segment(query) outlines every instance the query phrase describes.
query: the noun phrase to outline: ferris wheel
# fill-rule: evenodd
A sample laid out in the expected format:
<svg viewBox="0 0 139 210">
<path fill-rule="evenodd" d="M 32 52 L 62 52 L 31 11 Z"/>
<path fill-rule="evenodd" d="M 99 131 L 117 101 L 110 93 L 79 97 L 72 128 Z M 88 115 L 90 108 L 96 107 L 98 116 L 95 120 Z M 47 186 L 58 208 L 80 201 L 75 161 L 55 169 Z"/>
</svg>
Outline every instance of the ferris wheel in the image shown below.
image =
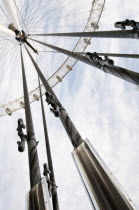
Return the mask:
<svg viewBox="0 0 139 210">
<path fill-rule="evenodd" d="M 139 73 L 114 65 L 114 61 L 107 56 L 118 57 L 137 58 L 139 55 L 129 54 L 100 53 L 85 52 L 86 48 L 91 44 L 91 38 L 122 38 L 139 39 L 139 23 L 132 20 L 127 20 L 115 23 L 115 27 L 121 29 L 114 31 L 99 31 L 99 23 L 105 4 L 105 0 L 95 0 L 87 5 L 85 0 L 81 1 L 77 0 L 73 1 L 67 0 L 54 1 L 32 0 L 22 0 L 14 1 L 2 0 L 0 20 L 0 40 L 1 44 L 0 53 L 1 58 L 0 65 L 1 72 L 0 77 L 0 93 L 1 97 L 0 116 L 8 115 L 10 116 L 16 111 L 20 109 L 25 109 L 26 127 L 21 117 L 18 121 L 18 126 L 17 131 L 21 141 L 17 142 L 19 152 L 24 152 L 26 142 L 28 147 L 30 182 L 31 189 L 27 196 L 28 210 L 60 210 L 59 206 L 57 190 L 55 179 L 47 126 L 46 122 L 42 95 L 46 95 L 46 102 L 51 106 L 50 111 L 61 121 L 74 149 L 72 155 L 92 205 L 93 209 L 116 209 L 135 210 L 134 203 L 127 196 L 97 153 L 95 149 L 88 140 L 84 140 L 75 126 L 62 104 L 56 95 L 52 88 L 63 80 L 66 75 L 74 70 L 75 65 L 79 60 L 102 71 L 113 75 L 136 85 L 139 85 Z M 35 136 L 30 103 L 40 100 L 46 145 L 47 160 L 48 164 L 44 164 L 44 179 L 41 176 L 37 147 L 38 143 Z M 27 126 L 27 135 L 23 132 Z M 127 27 L 133 28 L 130 30 L 126 30 Z"/>
<path fill-rule="evenodd" d="M 22 30 L 26 32 L 27 36 L 32 36 L 29 34 L 42 33 L 51 33 L 59 31 L 63 32 L 68 31 L 70 27 L 74 31 L 80 30 L 85 32 L 98 30 L 99 26 L 99 21 L 104 8 L 105 0 L 100 0 L 90 1 L 90 5 L 83 1 L 77 6 L 78 1 L 68 1 L 70 0 L 62 1 L 62 0 L 58 3 L 55 1 L 26 1 L 22 0 L 20 1 L 14 1 L 14 9 L 17 10 L 17 17 L 12 17 L 16 20 L 19 30 L 22 26 Z M 0 31 L 1 41 L 1 64 L 0 62 L 1 72 L 0 85 L 1 95 L 0 116 L 8 115 L 12 115 L 16 111 L 24 107 L 24 100 L 22 96 L 23 92 L 22 88 L 21 83 L 22 78 L 20 69 L 21 67 L 19 56 L 19 50 L 20 46 L 18 42 L 13 35 L 4 33 L 4 29 Z M 38 50 L 38 54 L 36 58 L 39 64 L 40 60 L 44 61 L 40 63 L 41 67 L 47 66 L 47 73 L 48 81 L 51 87 L 53 87 L 57 84 L 62 81 L 65 76 L 74 69 L 74 65 L 76 64 L 77 60 L 68 56 L 62 56 L 54 51 L 51 50 L 36 43 L 31 41 L 31 44 Z M 64 45 L 63 40 L 66 41 L 66 48 L 71 50 L 74 52 L 84 52 L 87 46 L 91 44 L 91 38 L 70 38 L 54 39 L 48 38 L 46 39 L 52 43 L 57 44 L 62 47 Z M 38 100 L 40 96 L 37 81 L 37 77 L 31 69 L 27 72 L 27 76 L 30 81 L 29 92 L 29 97 L 31 103 Z M 5 9 L 5 7 L 2 3 L 1 8 L 0 22 L 2 26 L 8 27 L 12 21 L 8 14 L 10 11 Z M 42 94 L 46 93 L 42 84 Z M 55 56 L 55 60 L 52 61 L 52 57 L 53 53 Z M 4 88 L 6 90 L 6 94 L 2 94 Z M 29 79 L 33 77 L 33 82 Z M 42 38 L 38 40 L 46 40 Z M 26 59 L 29 64 L 28 58 L 26 58 Z M 6 82 L 6 88 L 4 87 Z M 77 20 L 81 17 L 79 21 Z"/>
</svg>

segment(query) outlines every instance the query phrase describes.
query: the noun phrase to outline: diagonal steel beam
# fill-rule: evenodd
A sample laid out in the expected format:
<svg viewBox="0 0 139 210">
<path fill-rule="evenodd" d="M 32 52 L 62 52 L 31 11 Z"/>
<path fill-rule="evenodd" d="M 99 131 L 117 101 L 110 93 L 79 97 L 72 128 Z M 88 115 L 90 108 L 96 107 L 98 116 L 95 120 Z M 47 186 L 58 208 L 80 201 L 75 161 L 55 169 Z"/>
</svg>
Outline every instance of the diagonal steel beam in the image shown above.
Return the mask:
<svg viewBox="0 0 139 210">
<path fill-rule="evenodd" d="M 73 125 L 64 108 L 61 106 L 59 110 L 61 115 L 62 116 L 59 116 L 67 132 L 71 132 L 71 135 L 69 135 L 72 143 L 75 148 L 73 155 L 75 161 L 86 189 L 90 199 L 91 200 L 93 209 L 95 209 L 93 204 L 95 203 L 96 209 L 104 210 L 105 209 L 109 210 L 111 209 L 115 209 L 134 210 L 134 207 L 132 207 L 132 203 L 128 199 L 126 195 L 122 192 L 120 188 L 114 180 L 111 174 L 111 173 L 106 172 L 108 171 L 96 156 L 96 152 L 91 149 L 91 148 L 87 142 L 83 141 L 80 143 L 78 138 L 82 139 L 80 137 L 76 131 L 77 131 Z M 47 91 L 49 90 L 52 95 L 53 92 L 47 81 L 44 76 L 35 62 L 35 61 L 30 53 L 26 47 L 26 49 L 33 63 L 35 68 L 41 79 L 44 83 L 43 84 Z M 59 102 L 56 96 L 54 94 L 53 102 L 60 103 Z M 56 104 L 52 103 L 51 105 L 55 105 Z"/>
<path fill-rule="evenodd" d="M 40 79 L 38 79 L 39 81 L 40 98 L 41 102 L 41 107 L 42 113 L 43 123 L 44 129 L 45 141 L 47 156 L 48 161 L 48 165 L 51 173 L 50 172 L 50 177 L 52 184 L 52 196 L 53 210 L 59 210 L 59 204 L 58 199 L 57 188 L 56 184 L 54 171 L 52 158 L 50 144 L 49 139 L 47 126 L 45 113 L 44 109 L 44 105 L 42 96 L 42 92 L 40 83 Z"/>
<path fill-rule="evenodd" d="M 55 50 L 59 52 L 69 56 L 73 58 L 78 59 L 78 60 L 94 67 L 103 71 L 103 72 L 111 74 L 124 80 L 136 85 L 139 85 L 139 73 L 128 70 L 129 69 L 122 68 L 118 66 L 107 66 L 105 65 L 103 66 L 97 61 L 96 60 L 92 61 L 87 57 L 74 52 L 72 52 L 68 50 L 61 48 L 36 40 L 29 38 L 32 40 L 38 43 Z"/>
<path fill-rule="evenodd" d="M 41 175 L 40 171 L 38 155 L 37 150 L 37 144 L 35 136 L 33 123 L 32 116 L 29 99 L 27 83 L 26 78 L 25 70 L 21 46 L 20 44 L 21 54 L 21 64 L 22 68 L 23 84 L 24 97 L 25 109 L 26 124 L 27 128 L 27 137 L 28 151 L 29 163 L 30 181 L 31 188 L 32 188 L 37 184 L 38 184 L 41 179 Z"/>
<path fill-rule="evenodd" d="M 139 31 L 127 30 L 114 30 L 112 31 L 103 31 L 87 32 L 78 32 L 62 33 L 54 33 L 38 34 L 31 34 L 28 36 L 54 36 L 71 37 L 86 37 L 103 38 L 124 38 L 139 39 Z"/>
<path fill-rule="evenodd" d="M 77 129 L 71 120 L 66 111 L 63 107 L 61 103 L 50 86 L 47 81 L 40 69 L 39 67 L 30 53 L 26 46 L 25 45 L 28 54 L 38 74 L 46 90 L 47 91 L 51 93 L 54 97 L 57 105 L 59 106 L 61 115 L 60 118 L 61 121 L 69 137 L 74 148 L 78 147 L 83 141 L 83 140 Z"/>
<path fill-rule="evenodd" d="M 107 55 L 105 56 L 116 57 L 131 58 L 138 59 L 139 58 L 139 54 L 128 54 L 114 53 L 98 53 L 98 52 L 96 53 L 100 56 L 104 56 Z M 39 52 L 54 53 L 59 53 L 61 52 L 53 51 L 49 51 L 45 50 L 47 51 L 37 51 Z M 87 52 L 78 52 L 74 51 L 75 53 L 83 55 L 86 55 Z M 93 53 L 92 51 L 91 53 Z"/>
</svg>

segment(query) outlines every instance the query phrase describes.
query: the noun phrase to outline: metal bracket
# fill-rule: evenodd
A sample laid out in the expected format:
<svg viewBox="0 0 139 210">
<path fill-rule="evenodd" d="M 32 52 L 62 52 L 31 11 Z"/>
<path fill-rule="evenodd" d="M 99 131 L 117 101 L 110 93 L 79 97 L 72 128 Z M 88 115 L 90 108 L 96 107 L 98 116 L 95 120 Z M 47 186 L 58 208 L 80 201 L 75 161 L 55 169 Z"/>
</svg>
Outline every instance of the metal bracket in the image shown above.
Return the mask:
<svg viewBox="0 0 139 210">
<path fill-rule="evenodd" d="M 28 36 L 22 29 L 22 34 L 21 32 L 20 36 L 16 36 L 16 38 L 15 39 L 20 42 L 20 44 L 26 43 L 24 44 L 27 44 L 34 52 L 34 53 L 38 54 L 38 51 L 31 45 L 33 44 L 30 44 L 28 40 L 27 41 Z"/>
<path fill-rule="evenodd" d="M 47 164 L 45 163 L 44 162 L 43 167 L 44 169 L 43 174 L 46 178 L 46 180 L 48 184 L 48 188 L 50 197 L 52 196 L 52 182 L 50 178 L 51 171 L 49 169 Z"/>
<path fill-rule="evenodd" d="M 18 146 L 18 151 L 20 152 L 24 152 L 25 148 L 25 143 L 27 139 L 27 136 L 24 134 L 23 129 L 25 129 L 25 125 L 23 121 L 23 119 L 18 119 L 18 128 L 17 126 L 18 135 L 20 138 L 22 140 L 17 142 Z"/>
<path fill-rule="evenodd" d="M 121 28 L 119 29 L 125 30 L 127 26 L 132 27 L 134 31 L 135 31 L 139 30 L 139 22 L 137 22 L 133 20 L 126 19 L 125 21 L 117 22 L 116 22 L 114 26 L 117 28 Z"/>
<path fill-rule="evenodd" d="M 94 61 L 94 60 L 98 61 L 100 65 L 105 66 L 103 65 L 109 66 L 113 66 L 114 65 L 114 61 L 111 59 L 109 59 L 107 55 L 105 55 L 103 60 L 102 57 L 100 57 L 96 52 L 92 53 L 88 52 L 86 53 L 86 57 L 88 57 L 90 61 Z"/>
<path fill-rule="evenodd" d="M 45 93 L 46 97 L 46 101 L 48 104 L 49 106 L 49 103 L 52 107 L 51 109 L 50 107 L 50 111 L 54 114 L 55 117 L 60 117 L 60 108 L 57 104 L 54 96 L 48 91 Z"/>
</svg>

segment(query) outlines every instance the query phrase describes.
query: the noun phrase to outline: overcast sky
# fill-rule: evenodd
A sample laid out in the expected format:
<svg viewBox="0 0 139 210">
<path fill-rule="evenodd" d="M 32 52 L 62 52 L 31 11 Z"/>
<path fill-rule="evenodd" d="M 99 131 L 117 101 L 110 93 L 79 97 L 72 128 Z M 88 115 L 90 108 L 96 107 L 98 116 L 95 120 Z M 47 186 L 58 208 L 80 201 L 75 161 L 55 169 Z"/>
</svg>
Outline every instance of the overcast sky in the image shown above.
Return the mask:
<svg viewBox="0 0 139 210">
<path fill-rule="evenodd" d="M 138 166 L 139 158 L 139 131 L 138 127 L 139 123 L 139 93 L 135 86 L 113 76 L 104 73 L 94 68 L 78 62 L 73 71 L 68 74 L 62 82 L 54 88 L 55 91 L 84 139 L 88 138 L 96 149 L 107 165 L 136 206 L 139 207 L 139 164 Z M 25 210 L 25 196 L 30 189 L 28 169 L 28 159 L 27 150 L 22 154 L 18 152 L 16 143 L 19 139 L 16 131 L 18 118 L 24 118 L 24 109 L 15 113 L 12 117 L 7 116 L 0 118 L 0 173 L 1 177 L 0 182 L 0 209 L 13 210 Z M 47 105 L 45 105 L 46 112 L 55 170 L 56 178 L 58 189 L 60 206 L 61 210 L 87 210 L 91 210 L 90 204 L 71 156 L 73 149 L 67 135 L 58 119 L 54 118 Z M 116 21 L 124 20 L 127 18 L 138 21 L 137 17 L 138 11 L 138 0 L 106 0 L 105 8 L 100 21 L 100 30 L 112 30 Z M 137 45 L 138 40 L 92 39 L 91 46 L 88 47 L 87 51 L 127 53 L 138 53 Z M 31 105 L 37 141 L 39 141 L 38 151 L 40 160 L 41 172 L 43 169 L 43 163 L 46 162 L 44 140 L 40 110 L 40 103 L 36 102 Z M 119 59 L 114 59 L 116 65 L 135 71 L 139 72 L 138 66 L 139 60 L 117 58 Z"/>
</svg>

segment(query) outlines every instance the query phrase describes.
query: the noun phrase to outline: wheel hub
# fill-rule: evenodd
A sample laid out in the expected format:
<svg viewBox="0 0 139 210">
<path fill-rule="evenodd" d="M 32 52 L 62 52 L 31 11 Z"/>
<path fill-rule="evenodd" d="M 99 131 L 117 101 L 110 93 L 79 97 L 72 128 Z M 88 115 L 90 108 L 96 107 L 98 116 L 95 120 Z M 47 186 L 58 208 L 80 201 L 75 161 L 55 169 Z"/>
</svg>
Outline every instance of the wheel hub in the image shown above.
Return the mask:
<svg viewBox="0 0 139 210">
<path fill-rule="evenodd" d="M 9 29 L 14 32 L 16 36 L 15 39 L 21 43 L 19 44 L 27 44 L 29 48 L 30 47 L 34 52 L 35 53 L 39 54 L 38 53 L 38 51 L 29 43 L 27 39 L 28 37 L 28 36 L 23 30 L 21 31 L 17 30 L 14 24 L 13 23 L 9 25 Z"/>
</svg>

